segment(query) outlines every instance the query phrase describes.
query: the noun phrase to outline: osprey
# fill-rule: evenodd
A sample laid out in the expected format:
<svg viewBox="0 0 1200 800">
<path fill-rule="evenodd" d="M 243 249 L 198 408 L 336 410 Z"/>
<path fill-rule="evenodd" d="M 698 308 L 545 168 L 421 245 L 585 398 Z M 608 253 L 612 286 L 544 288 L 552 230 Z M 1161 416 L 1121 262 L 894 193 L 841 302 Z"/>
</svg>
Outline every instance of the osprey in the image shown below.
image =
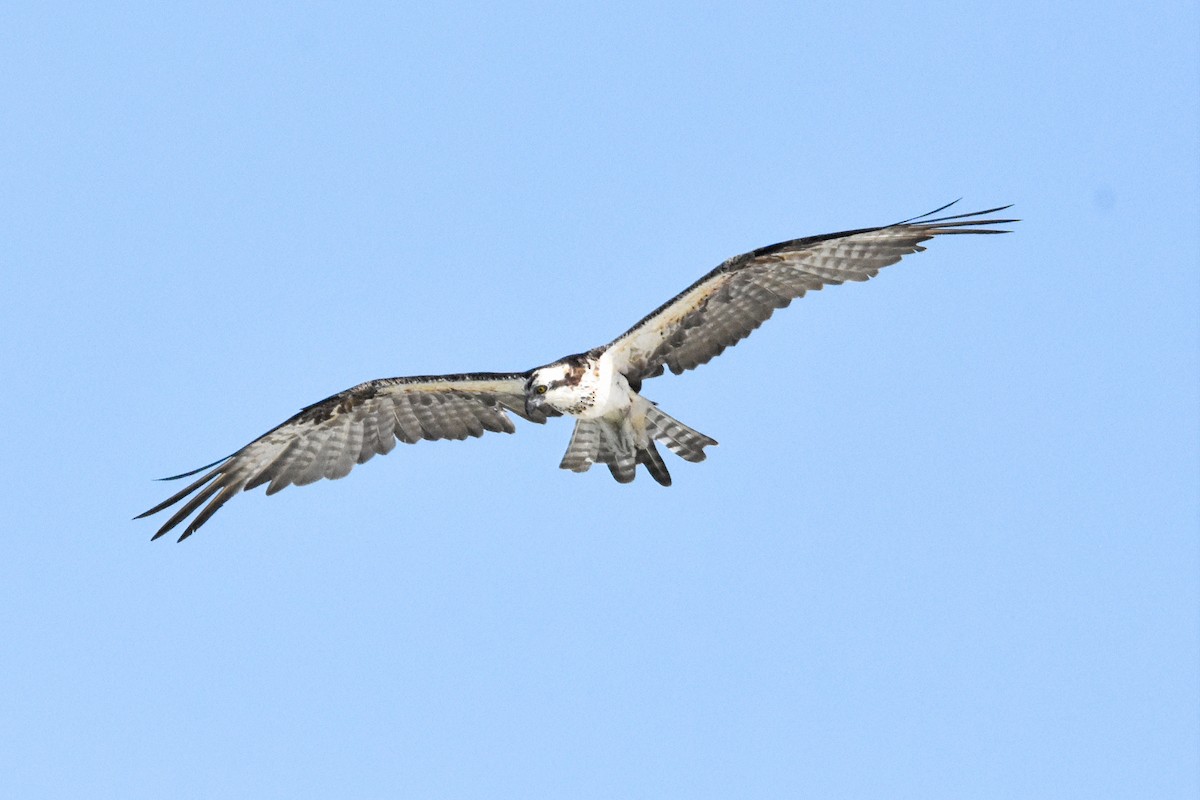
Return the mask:
<svg viewBox="0 0 1200 800">
<path fill-rule="evenodd" d="M 519 373 L 475 373 L 378 379 L 356 386 L 309 406 L 223 460 L 162 480 L 175 480 L 209 470 L 194 482 L 136 518 L 149 516 L 188 499 L 151 538 L 158 539 L 199 509 L 178 540 L 189 537 L 235 494 L 266 484 L 268 496 L 288 486 L 344 477 L 351 469 L 401 442 L 477 437 L 488 431 L 511 433 L 516 430 L 506 411 L 538 424 L 553 416 L 570 415 L 576 424 L 560 468 L 584 473 L 595 463 L 604 464 L 619 483 L 631 482 L 640 463 L 659 484 L 669 486 L 672 479 L 656 446 L 657 441 L 688 462 L 704 461 L 704 448 L 718 442 L 676 420 L 640 394 L 643 381 L 663 374 L 666 368 L 676 375 L 705 363 L 750 334 L 777 310 L 809 291 L 848 281 L 865 281 L 905 255 L 924 250 L 920 243 L 940 235 L 1006 233 L 992 226 L 1018 220 L 982 218 L 1010 207 L 931 219 L 946 207 L 896 224 L 801 238 L 763 247 L 725 261 L 608 344 Z"/>
</svg>

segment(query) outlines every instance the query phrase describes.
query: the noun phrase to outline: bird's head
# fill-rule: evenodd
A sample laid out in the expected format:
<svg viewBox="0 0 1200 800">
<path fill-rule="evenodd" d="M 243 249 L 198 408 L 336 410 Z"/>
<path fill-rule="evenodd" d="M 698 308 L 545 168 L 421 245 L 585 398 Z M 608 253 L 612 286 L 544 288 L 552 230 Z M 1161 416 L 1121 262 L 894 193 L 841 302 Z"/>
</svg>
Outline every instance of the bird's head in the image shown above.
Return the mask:
<svg viewBox="0 0 1200 800">
<path fill-rule="evenodd" d="M 587 365 L 577 358 L 573 357 L 535 369 L 531 372 L 525 386 L 525 401 L 527 412 L 531 414 L 544 413 L 546 406 L 560 413 L 566 413 L 578 403 L 582 382 L 587 372 Z"/>
</svg>

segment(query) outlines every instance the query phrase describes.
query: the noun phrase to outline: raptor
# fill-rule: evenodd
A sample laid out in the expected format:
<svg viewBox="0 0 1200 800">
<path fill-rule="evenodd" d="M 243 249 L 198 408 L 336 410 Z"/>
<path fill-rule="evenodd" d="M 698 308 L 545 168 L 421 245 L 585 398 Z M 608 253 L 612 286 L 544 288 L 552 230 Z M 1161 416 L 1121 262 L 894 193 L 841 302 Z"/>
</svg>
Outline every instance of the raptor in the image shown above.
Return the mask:
<svg viewBox="0 0 1200 800">
<path fill-rule="evenodd" d="M 668 415 L 640 393 L 644 381 L 670 371 L 676 375 L 705 363 L 750 334 L 780 308 L 809 291 L 849 281 L 865 281 L 906 255 L 924 250 L 922 243 L 942 235 L 1006 233 L 998 227 L 1018 220 L 989 217 L 1010 207 L 1004 206 L 973 213 L 936 217 L 947 205 L 925 215 L 889 225 L 800 238 L 763 247 L 726 260 L 609 343 L 523 372 L 454 374 L 379 379 L 360 384 L 307 407 L 226 458 L 164 481 L 199 476 L 186 487 L 137 517 L 143 518 L 183 502 L 152 537 L 158 539 L 195 513 L 178 540 L 189 537 L 238 492 L 265 485 L 268 496 L 289 486 L 345 477 L 355 465 L 391 451 L 397 442 L 477 437 L 486 432 L 515 432 L 509 412 L 536 424 L 562 414 L 575 418 L 575 427 L 560 468 L 584 473 L 595 463 L 604 464 L 619 483 L 633 481 L 639 464 L 662 486 L 672 482 L 656 442 L 687 461 L 699 462 L 716 441 Z"/>
</svg>

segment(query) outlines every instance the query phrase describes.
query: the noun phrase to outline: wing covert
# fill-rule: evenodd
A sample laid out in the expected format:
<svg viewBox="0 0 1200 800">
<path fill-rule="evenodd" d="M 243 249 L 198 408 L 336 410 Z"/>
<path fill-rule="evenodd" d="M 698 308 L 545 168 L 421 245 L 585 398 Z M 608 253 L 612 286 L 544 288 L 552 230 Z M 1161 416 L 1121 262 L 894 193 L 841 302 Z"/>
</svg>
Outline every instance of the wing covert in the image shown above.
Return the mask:
<svg viewBox="0 0 1200 800">
<path fill-rule="evenodd" d="M 1008 232 L 986 226 L 1016 222 L 1011 219 L 985 219 L 980 217 L 1007 209 L 1008 205 L 974 213 L 928 219 L 948 205 L 927 214 L 889 226 L 854 230 L 792 240 L 772 245 L 730 258 L 643 319 L 602 350 L 609 350 L 618 369 L 632 382 L 660 375 L 667 369 L 677 374 L 705 363 L 750 334 L 779 309 L 809 291 L 849 281 L 864 282 L 908 254 L 924 250 L 920 243 L 943 234 L 991 234 Z"/>
<path fill-rule="evenodd" d="M 266 484 L 268 496 L 292 484 L 303 485 L 325 478 L 338 479 L 348 474 L 354 466 L 393 449 L 397 441 L 412 443 L 422 440 L 459 439 L 482 436 L 486 431 L 513 433 L 516 429 L 506 412 L 510 411 L 538 424 L 546 421 L 545 414 L 526 412 L 524 398 L 525 373 L 476 373 L 456 375 L 391 378 L 366 382 L 311 405 L 223 460 L 169 479 L 185 478 L 212 468 L 181 491 L 136 518 L 149 516 L 188 499 L 151 538 L 158 539 L 199 509 L 178 540 L 189 537 L 236 493 Z"/>
</svg>

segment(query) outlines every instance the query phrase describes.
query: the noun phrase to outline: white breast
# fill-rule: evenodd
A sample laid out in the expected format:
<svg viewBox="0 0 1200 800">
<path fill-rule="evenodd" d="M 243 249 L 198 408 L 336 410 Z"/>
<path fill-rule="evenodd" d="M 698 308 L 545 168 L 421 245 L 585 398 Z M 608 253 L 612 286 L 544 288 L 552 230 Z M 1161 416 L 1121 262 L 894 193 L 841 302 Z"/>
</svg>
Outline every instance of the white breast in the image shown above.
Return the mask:
<svg viewBox="0 0 1200 800">
<path fill-rule="evenodd" d="M 634 394 L 624 376 L 616 369 L 611 355 L 606 351 L 597 361 L 584 380 L 584 384 L 590 384 L 589 388 L 594 389 L 594 403 L 582 413 L 577 415 L 581 418 L 590 419 L 616 415 L 623 416 L 632 404 Z"/>
</svg>

